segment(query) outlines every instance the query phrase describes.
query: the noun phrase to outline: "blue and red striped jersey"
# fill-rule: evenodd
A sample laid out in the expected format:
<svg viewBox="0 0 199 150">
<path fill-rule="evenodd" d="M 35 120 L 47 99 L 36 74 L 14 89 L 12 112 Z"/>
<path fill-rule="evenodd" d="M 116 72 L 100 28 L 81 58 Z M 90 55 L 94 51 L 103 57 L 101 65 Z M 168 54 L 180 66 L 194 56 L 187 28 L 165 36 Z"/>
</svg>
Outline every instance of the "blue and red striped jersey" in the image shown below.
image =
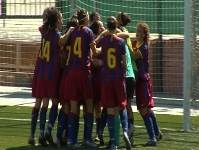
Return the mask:
<svg viewBox="0 0 199 150">
<path fill-rule="evenodd" d="M 94 36 L 92 30 L 85 26 L 80 26 L 75 28 L 71 31 L 69 39 L 69 43 L 71 46 L 70 65 L 70 69 L 85 69 L 90 70 L 90 43 L 92 43 L 94 39 Z"/>
<path fill-rule="evenodd" d="M 139 48 L 136 47 L 136 43 L 138 42 L 134 41 L 133 44 L 133 51 L 135 51 L 135 52 L 139 50 L 141 52 L 142 56 L 143 57 L 136 60 L 137 70 L 137 79 L 148 80 L 150 80 L 149 69 L 148 53 L 149 49 L 148 51 L 148 46 L 146 44 L 142 44 Z"/>
<path fill-rule="evenodd" d="M 103 60 L 104 61 L 102 75 L 102 82 L 104 83 L 118 80 L 119 79 L 124 79 L 124 70 L 122 64 L 122 55 L 125 55 L 125 41 L 121 38 L 118 37 L 114 35 L 106 35 L 108 36 L 104 36 L 100 41 L 99 46 L 101 46 L 102 50 Z"/>
<path fill-rule="evenodd" d="M 59 44 L 59 40 L 61 35 L 60 32 L 51 28 L 48 28 L 43 25 L 40 28 L 39 26 L 39 30 L 41 34 L 41 46 L 38 57 L 36 65 L 37 65 L 35 72 L 36 73 L 38 78 L 41 78 L 45 80 L 51 81 L 52 80 L 57 80 L 58 76 L 59 76 L 60 58 L 60 51 L 61 47 Z"/>
<path fill-rule="evenodd" d="M 65 54 L 64 58 L 65 60 L 64 61 L 65 65 L 64 63 L 64 68 L 63 75 L 67 75 L 68 72 L 70 68 L 69 61 L 70 61 L 71 47 L 69 44 L 70 43 L 66 43 L 63 47 L 64 54 Z"/>
</svg>

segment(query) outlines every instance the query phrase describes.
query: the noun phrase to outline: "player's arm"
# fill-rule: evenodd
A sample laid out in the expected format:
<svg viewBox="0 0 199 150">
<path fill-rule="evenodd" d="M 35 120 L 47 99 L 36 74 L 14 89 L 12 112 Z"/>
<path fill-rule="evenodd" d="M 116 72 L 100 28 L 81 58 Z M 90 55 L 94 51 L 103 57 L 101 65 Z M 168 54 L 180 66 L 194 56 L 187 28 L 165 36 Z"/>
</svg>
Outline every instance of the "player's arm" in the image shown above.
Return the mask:
<svg viewBox="0 0 199 150">
<path fill-rule="evenodd" d="M 97 44 L 93 41 L 90 45 L 90 47 L 92 51 L 92 55 L 97 56 L 100 54 L 101 54 L 101 48 L 97 48 L 96 45 Z"/>
<path fill-rule="evenodd" d="M 75 27 L 70 27 L 66 34 L 65 34 L 62 36 L 61 36 L 59 41 L 60 45 L 64 45 L 67 41 L 70 35 L 71 30 Z"/>
<path fill-rule="evenodd" d="M 125 32 L 119 32 L 121 33 L 116 33 L 117 36 L 124 39 L 129 38 L 129 33 Z"/>
<path fill-rule="evenodd" d="M 125 74 L 126 72 L 127 67 L 126 62 L 126 55 L 122 55 L 122 63 L 124 71 Z"/>
<path fill-rule="evenodd" d="M 117 27 L 116 31 L 116 35 L 121 38 L 125 39 L 130 37 L 128 32 L 123 32 L 119 29 Z"/>
<path fill-rule="evenodd" d="M 137 50 L 135 53 L 132 49 L 131 51 L 131 58 L 132 56 L 133 60 L 136 60 L 142 58 L 143 58 L 142 54 L 140 50 Z"/>
</svg>

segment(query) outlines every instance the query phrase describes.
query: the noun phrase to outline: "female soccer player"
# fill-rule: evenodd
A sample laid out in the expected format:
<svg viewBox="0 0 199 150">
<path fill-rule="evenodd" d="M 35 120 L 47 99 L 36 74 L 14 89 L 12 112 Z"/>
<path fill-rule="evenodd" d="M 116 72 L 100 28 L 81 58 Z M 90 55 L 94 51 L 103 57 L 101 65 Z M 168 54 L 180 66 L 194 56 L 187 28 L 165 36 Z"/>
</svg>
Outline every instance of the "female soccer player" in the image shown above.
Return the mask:
<svg viewBox="0 0 199 150">
<path fill-rule="evenodd" d="M 91 13 L 89 17 L 89 24 L 92 25 L 94 23 L 92 22 L 99 21 L 101 20 L 100 14 L 97 12 L 95 11 Z"/>
<path fill-rule="evenodd" d="M 95 116 L 96 120 L 96 134 L 95 141 L 97 142 L 99 141 L 99 137 L 98 137 L 101 124 L 101 107 L 100 103 L 101 99 L 101 90 L 102 72 L 102 65 L 96 64 L 95 61 L 97 59 L 103 59 L 101 58 L 102 56 L 100 55 L 96 57 L 94 56 L 92 56 L 92 60 L 93 60 L 91 64 L 92 81 L 93 85 L 94 101 Z M 93 32 L 95 36 L 95 38 L 99 36 L 105 29 L 102 22 L 100 21 L 96 21 L 91 24 L 90 28 Z M 107 119 L 106 117 L 104 123 L 106 126 Z M 99 143 L 102 145 L 104 145 L 104 142 L 102 141 Z M 102 119 L 104 119 L 103 117 Z"/>
<path fill-rule="evenodd" d="M 120 113 L 119 111 L 121 121 L 123 130 L 123 135 L 125 143 L 127 147 L 127 150 L 131 149 L 131 145 L 127 134 L 128 123 L 127 120 L 126 101 L 125 85 L 124 78 L 126 70 L 125 44 L 124 40 L 116 36 L 117 22 L 116 18 L 114 17 L 109 17 L 107 23 L 107 27 L 109 31 L 109 34 L 103 37 L 101 36 L 103 33 L 95 40 L 97 45 L 101 47 L 102 51 L 103 60 L 102 83 L 101 103 L 102 107 L 107 108 L 108 118 L 108 125 L 111 144 L 111 148 L 112 150 L 117 149 L 117 145 L 115 142 L 114 129 L 115 131 L 114 114 L 119 112 L 117 112 L 115 112 L 115 108 L 120 107 Z M 93 49 L 95 44 L 96 43 L 93 43 L 91 48 Z"/>
<path fill-rule="evenodd" d="M 135 85 L 135 79 L 134 70 L 137 70 L 137 68 L 134 60 L 132 59 L 131 58 L 130 53 L 132 49 L 132 45 L 131 40 L 132 39 L 128 38 L 126 40 L 125 50 L 126 48 L 126 59 L 127 67 L 125 80 L 126 84 L 127 100 L 127 104 L 128 122 L 128 135 L 131 142 L 131 145 L 133 145 L 134 140 L 133 136 L 134 126 L 134 120 L 133 111 L 131 105 L 131 101 L 133 98 L 134 91 Z M 123 32 L 127 32 L 128 34 L 128 30 L 125 27 L 127 24 L 131 22 L 131 19 L 129 15 L 124 12 L 119 12 L 117 16 L 118 26 L 118 28 Z"/>
<path fill-rule="evenodd" d="M 71 49 L 71 47 L 68 42 L 62 47 L 61 55 L 62 53 L 62 59 L 61 66 L 63 70 L 61 74 L 61 78 L 59 90 L 59 101 L 62 106 L 59 113 L 57 131 L 56 136 L 54 140 L 54 144 L 58 147 L 60 147 L 62 143 L 62 145 L 67 143 L 66 138 L 67 140 L 68 132 L 68 116 L 70 108 L 70 106 L 67 100 L 64 99 L 64 86 L 67 86 L 63 83 L 65 83 L 66 77 L 70 68 L 69 64 Z M 78 23 L 78 20 L 74 18 L 70 18 L 72 19 L 69 19 L 66 26 L 66 31 L 63 33 L 67 33 L 67 32 L 70 28 L 71 27 L 77 27 Z"/>
<path fill-rule="evenodd" d="M 152 95 L 152 85 L 149 74 L 149 67 L 148 56 L 149 48 L 148 50 L 149 42 L 149 35 L 150 37 L 149 29 L 148 25 L 144 22 L 140 21 L 142 22 L 138 22 L 136 30 L 136 40 L 133 44 L 133 49 L 132 54 L 131 52 L 133 58 L 136 62 L 137 67 L 138 71 L 136 82 L 136 100 L 137 108 L 139 111 L 143 119 L 149 136 L 149 141 L 144 145 L 147 146 L 156 146 L 158 141 L 162 139 L 162 133 L 161 133 L 157 124 L 156 118 L 151 108 L 154 107 L 154 101 Z"/>
<path fill-rule="evenodd" d="M 93 117 L 93 94 L 92 81 L 90 63 L 90 43 L 92 43 L 94 39 L 94 36 L 92 31 L 87 27 L 88 25 L 89 18 L 88 13 L 85 9 L 81 9 L 77 11 L 78 21 L 78 27 L 74 28 L 71 33 L 68 41 L 71 47 L 70 62 L 69 60 L 70 69 L 68 72 L 66 79 L 65 85 L 71 85 L 69 86 L 65 86 L 64 98 L 70 101 L 71 109 L 70 107 L 70 112 L 68 118 L 68 137 L 67 146 L 72 147 L 77 143 L 77 134 L 78 118 L 79 117 L 76 113 L 78 109 L 79 103 L 81 100 L 85 100 L 86 108 L 87 108 L 86 119 L 86 135 L 85 144 L 89 147 L 94 148 L 99 147 L 92 141 Z"/>
<path fill-rule="evenodd" d="M 70 31 L 62 37 L 59 31 L 62 26 L 62 14 L 54 7 L 48 7 L 44 9 L 43 15 L 43 25 L 39 29 L 41 36 L 41 45 L 40 49 L 36 63 L 33 77 L 32 90 L 32 96 L 36 98 L 35 106 L 34 106 L 32 111 L 31 126 L 31 133 L 30 137 L 28 141 L 29 144 L 34 145 L 35 143 L 35 135 L 34 137 L 39 110 L 41 106 L 41 102 L 43 102 L 42 107 L 40 113 L 40 135 L 38 141 L 44 147 L 48 146 L 45 139 L 44 134 L 46 118 L 47 109 L 48 107 L 49 99 L 52 99 L 52 107 L 50 112 L 49 119 L 53 126 L 56 119 L 57 115 L 56 111 L 58 106 L 58 96 L 59 74 L 60 56 L 59 52 L 61 47 L 60 44 L 64 44 L 67 40 L 69 36 Z M 50 132 L 49 130 L 49 134 L 51 134 Z"/>
</svg>

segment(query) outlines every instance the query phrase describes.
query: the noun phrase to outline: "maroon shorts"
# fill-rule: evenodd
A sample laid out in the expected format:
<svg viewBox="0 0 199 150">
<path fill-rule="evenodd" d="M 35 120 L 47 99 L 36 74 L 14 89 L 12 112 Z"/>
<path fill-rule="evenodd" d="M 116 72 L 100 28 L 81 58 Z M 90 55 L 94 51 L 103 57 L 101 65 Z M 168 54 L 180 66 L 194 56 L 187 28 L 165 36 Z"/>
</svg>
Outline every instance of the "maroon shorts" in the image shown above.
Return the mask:
<svg viewBox="0 0 199 150">
<path fill-rule="evenodd" d="M 119 80 L 115 81 L 102 84 L 101 102 L 101 106 L 105 108 L 113 108 L 118 106 L 123 107 L 125 107 L 127 105 L 126 94 L 125 84 L 124 80 Z"/>
<path fill-rule="evenodd" d="M 94 103 L 99 103 L 101 99 L 101 92 L 102 78 L 101 77 L 97 77 L 92 79 L 93 85 L 93 91 L 94 97 L 93 100 L 94 98 Z"/>
<path fill-rule="evenodd" d="M 59 102 L 61 105 L 65 104 L 68 100 L 64 98 L 64 90 L 66 85 L 65 84 L 66 76 L 62 76 L 61 81 L 60 79 L 59 92 Z"/>
<path fill-rule="evenodd" d="M 83 99 L 93 99 L 93 91 L 92 82 L 91 73 L 89 71 L 85 70 L 70 70 L 67 75 L 65 82 L 64 94 L 64 98 L 70 100 L 79 101 Z"/>
<path fill-rule="evenodd" d="M 43 97 L 48 98 L 57 97 L 58 99 L 58 93 L 59 81 L 57 80 L 51 81 L 40 79 L 38 79 L 34 82 L 36 82 L 35 93 L 34 97 L 39 98 L 45 98 Z"/>
<path fill-rule="evenodd" d="M 136 80 L 136 99 L 137 109 L 140 110 L 142 108 L 148 107 L 150 108 L 154 107 L 154 101 L 152 95 L 152 85 L 151 81 L 141 80 Z"/>
</svg>

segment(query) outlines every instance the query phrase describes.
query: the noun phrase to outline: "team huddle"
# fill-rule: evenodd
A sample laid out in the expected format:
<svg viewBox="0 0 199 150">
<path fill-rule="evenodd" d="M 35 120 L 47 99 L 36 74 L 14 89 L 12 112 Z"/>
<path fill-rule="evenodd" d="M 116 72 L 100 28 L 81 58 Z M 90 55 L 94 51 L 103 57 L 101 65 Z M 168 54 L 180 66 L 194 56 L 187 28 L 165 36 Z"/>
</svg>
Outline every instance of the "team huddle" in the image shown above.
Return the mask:
<svg viewBox="0 0 199 150">
<path fill-rule="evenodd" d="M 151 108 L 155 106 L 152 96 L 152 85 L 149 74 L 148 50 L 149 42 L 149 27 L 145 22 L 139 21 L 136 28 L 136 40 L 132 42 L 125 26 L 131 22 L 130 16 L 124 12 L 119 12 L 116 17 L 110 16 L 107 20 L 107 29 L 105 29 L 102 22 L 99 13 L 94 12 L 89 15 L 88 11 L 84 9 L 78 10 L 67 22 L 66 29 L 62 35 L 61 32 L 63 22 L 62 14 L 54 7 L 46 7 L 43 12 L 43 24 L 39 28 L 41 35 L 41 43 L 39 52 L 36 60 L 32 84 L 32 96 L 36 98 L 35 105 L 32 110 L 31 127 L 31 133 L 28 142 L 31 145 L 35 145 L 35 133 L 38 116 L 39 116 L 40 133 L 38 143 L 45 148 L 49 144 L 58 147 L 65 145 L 70 148 L 78 148 L 82 145 L 91 148 L 97 148 L 106 145 L 103 136 L 104 129 L 107 123 L 109 134 L 108 149 L 115 150 L 121 147 L 120 140 L 120 123 L 122 127 L 124 142 L 127 150 L 130 150 L 134 143 L 134 119 L 131 102 L 135 90 L 136 98 L 136 104 L 147 130 L 149 137 L 149 141 L 143 146 L 156 146 L 158 141 L 162 140 L 162 134 L 158 126 L 155 115 Z M 78 142 L 78 138 L 80 111 L 81 104 L 83 107 L 84 131 L 81 145 Z M 50 98 L 52 102 L 49 114 L 49 120 L 46 128 L 46 116 Z M 57 119 L 58 119 L 57 131 L 54 140 L 51 133 Z M 96 136 L 93 140 L 93 131 L 94 117 L 96 125 Z M 61 108 L 58 113 L 58 105 L 61 104 Z"/>
</svg>

